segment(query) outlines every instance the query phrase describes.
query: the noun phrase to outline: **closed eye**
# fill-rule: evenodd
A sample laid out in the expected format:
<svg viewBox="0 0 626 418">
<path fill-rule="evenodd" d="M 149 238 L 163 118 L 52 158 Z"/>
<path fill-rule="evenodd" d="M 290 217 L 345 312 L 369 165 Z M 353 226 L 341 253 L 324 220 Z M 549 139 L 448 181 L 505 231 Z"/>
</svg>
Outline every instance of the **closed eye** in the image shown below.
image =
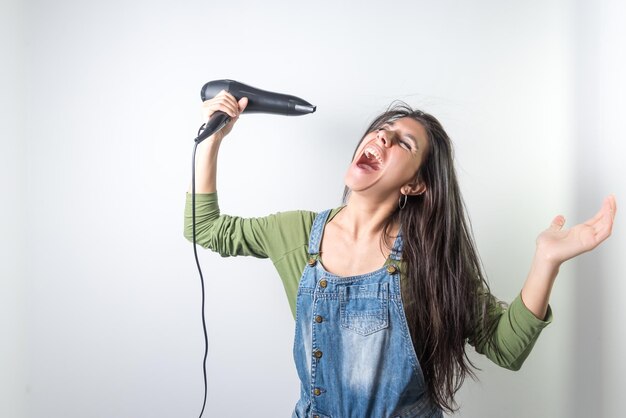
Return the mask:
<svg viewBox="0 0 626 418">
<path fill-rule="evenodd" d="M 412 140 L 410 137 L 409 141 L 401 139 L 398 142 L 406 149 L 412 151 L 412 149 L 413 149 L 410 141 Z M 376 130 L 376 132 L 378 132 L 382 130 L 386 130 L 391 126 L 386 124 Z"/>
</svg>

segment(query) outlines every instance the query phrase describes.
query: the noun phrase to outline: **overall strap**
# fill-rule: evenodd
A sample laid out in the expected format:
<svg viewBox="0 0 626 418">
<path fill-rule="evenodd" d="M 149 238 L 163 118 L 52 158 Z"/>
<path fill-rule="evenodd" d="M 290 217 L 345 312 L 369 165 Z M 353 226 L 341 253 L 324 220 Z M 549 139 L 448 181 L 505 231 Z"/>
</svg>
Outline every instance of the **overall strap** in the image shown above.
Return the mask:
<svg viewBox="0 0 626 418">
<path fill-rule="evenodd" d="M 328 209 L 319 213 L 318 213 L 316 217 L 312 226 L 311 231 L 308 249 L 309 255 L 314 255 L 319 253 L 320 244 L 325 224 L 328 217 L 332 209 Z"/>
<path fill-rule="evenodd" d="M 401 258 L 403 243 L 401 229 L 400 229 L 397 236 L 392 249 L 390 256 L 393 260 L 399 261 Z"/>
</svg>

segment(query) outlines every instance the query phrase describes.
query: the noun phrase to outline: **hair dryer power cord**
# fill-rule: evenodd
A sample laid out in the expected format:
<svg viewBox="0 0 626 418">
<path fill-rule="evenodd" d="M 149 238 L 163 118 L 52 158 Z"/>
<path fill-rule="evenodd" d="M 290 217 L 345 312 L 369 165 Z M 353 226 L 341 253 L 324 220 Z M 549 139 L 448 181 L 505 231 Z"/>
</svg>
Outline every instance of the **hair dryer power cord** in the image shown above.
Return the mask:
<svg viewBox="0 0 626 418">
<path fill-rule="evenodd" d="M 202 293 L 202 309 L 201 313 L 203 330 L 204 334 L 205 347 L 203 363 L 204 393 L 204 398 L 201 412 L 200 413 L 199 418 L 201 418 L 205 409 L 207 397 L 207 379 L 206 364 L 208 353 L 208 339 L 205 316 L 205 289 L 203 276 L 200 264 L 198 258 L 196 242 L 196 207 L 195 203 L 196 199 L 195 186 L 195 159 L 197 147 L 200 141 L 195 140 L 194 145 L 192 159 L 192 232 L 194 255 L 199 274 L 200 276 Z M 203 124 L 198 131 L 198 138 L 204 129 L 206 124 Z"/>
</svg>

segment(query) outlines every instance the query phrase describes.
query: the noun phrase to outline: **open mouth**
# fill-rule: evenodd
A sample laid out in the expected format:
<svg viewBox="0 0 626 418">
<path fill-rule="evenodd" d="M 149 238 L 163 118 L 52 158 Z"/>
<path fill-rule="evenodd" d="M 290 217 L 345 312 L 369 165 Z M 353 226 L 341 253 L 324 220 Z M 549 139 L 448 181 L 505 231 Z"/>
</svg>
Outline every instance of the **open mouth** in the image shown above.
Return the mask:
<svg viewBox="0 0 626 418">
<path fill-rule="evenodd" d="M 383 165 L 383 161 L 378 150 L 373 147 L 369 146 L 365 148 L 363 153 L 359 159 L 356 163 L 357 167 L 365 170 L 372 171 L 376 171 L 380 169 Z"/>
</svg>

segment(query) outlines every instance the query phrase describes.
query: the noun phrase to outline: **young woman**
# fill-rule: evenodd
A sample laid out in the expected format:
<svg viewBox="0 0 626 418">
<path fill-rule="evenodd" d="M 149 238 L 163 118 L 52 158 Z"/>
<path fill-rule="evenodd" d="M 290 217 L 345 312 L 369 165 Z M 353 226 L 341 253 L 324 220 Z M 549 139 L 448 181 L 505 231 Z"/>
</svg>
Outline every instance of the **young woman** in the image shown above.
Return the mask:
<svg viewBox="0 0 626 418">
<path fill-rule="evenodd" d="M 230 94 L 223 92 L 202 105 L 205 119 L 218 109 L 232 116 L 229 125 L 199 145 L 196 169 L 196 223 L 198 244 L 227 256 L 248 255 L 272 259 L 283 281 L 296 322 L 294 356 L 301 383 L 301 395 L 292 417 L 335 418 L 442 417 L 442 412 L 455 410 L 454 395 L 467 375 L 473 375 L 472 365 L 466 355 L 466 342 L 499 365 L 517 371 L 530 352 L 542 329 L 552 320 L 548 299 L 561 263 L 597 246 L 610 235 L 616 208 L 614 196 L 607 197 L 595 217 L 566 231 L 562 215 L 554 218 L 549 228 L 540 234 L 528 277 L 518 297 L 507 307 L 490 294 L 466 217 L 453 163 L 451 142 L 440 123 L 432 116 L 399 103 L 375 119 L 359 143 L 345 177 L 344 206 L 321 212 L 295 211 L 248 219 L 219 214 L 216 189 L 216 166 L 219 146 L 247 105 L 246 97 L 237 102 Z M 185 235 L 191 240 L 191 196 L 187 197 Z"/>
</svg>

